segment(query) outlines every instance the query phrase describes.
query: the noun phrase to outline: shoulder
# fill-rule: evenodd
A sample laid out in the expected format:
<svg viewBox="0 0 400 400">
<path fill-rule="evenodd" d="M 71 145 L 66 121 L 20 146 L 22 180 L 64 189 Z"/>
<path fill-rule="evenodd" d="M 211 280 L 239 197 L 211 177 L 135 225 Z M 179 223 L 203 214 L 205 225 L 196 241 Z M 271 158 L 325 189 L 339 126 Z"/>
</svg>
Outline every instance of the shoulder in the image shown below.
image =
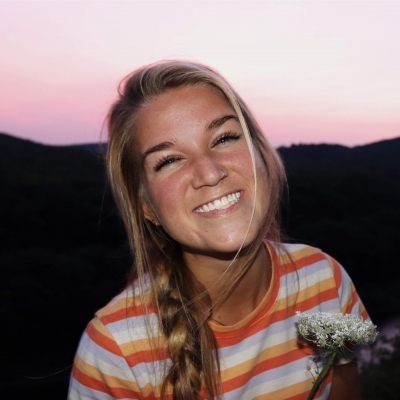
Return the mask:
<svg viewBox="0 0 400 400">
<path fill-rule="evenodd" d="M 359 297 L 352 281 L 347 272 L 338 261 L 318 248 L 302 244 L 293 244 L 281 243 L 283 244 L 272 244 L 280 261 L 280 265 L 284 267 L 281 273 L 281 286 L 287 288 L 294 282 L 300 298 L 304 297 L 304 301 L 311 304 L 311 298 L 319 302 L 324 305 L 325 311 L 348 313 L 361 315 L 364 319 L 368 317 L 364 306 Z"/>
<path fill-rule="evenodd" d="M 78 354 L 84 359 L 88 349 L 91 356 L 100 359 L 109 357 L 116 357 L 115 362 L 120 363 L 117 358 L 127 359 L 131 358 L 129 363 L 134 362 L 135 355 L 151 348 L 152 341 L 159 336 L 159 327 L 157 314 L 153 312 L 147 302 L 150 297 L 149 284 L 145 281 L 141 286 L 136 280 L 126 288 L 119 294 L 112 299 L 107 305 L 96 312 L 94 317 L 88 324 L 82 336 L 78 349 Z"/>
<path fill-rule="evenodd" d="M 278 258 L 279 264 L 290 267 L 297 272 L 303 269 L 311 271 L 328 269 L 332 271 L 334 264 L 339 265 L 334 259 L 318 248 L 303 244 L 280 243 L 268 242 L 273 248 L 274 255 Z"/>
<path fill-rule="evenodd" d="M 141 283 L 137 280 L 130 283 L 106 305 L 100 309 L 95 313 L 95 317 L 99 318 L 105 325 L 131 317 L 140 317 L 149 313 L 149 305 L 151 302 L 151 285 L 148 276 L 146 275 Z"/>
<path fill-rule="evenodd" d="M 92 394 L 91 390 L 102 393 L 89 398 L 102 398 L 103 393 L 127 393 L 126 398 L 142 398 L 141 391 L 149 385 L 149 379 L 156 382 L 155 373 L 152 369 L 154 345 L 156 345 L 158 322 L 157 316 L 143 304 L 143 300 L 149 295 L 147 287 L 134 282 L 95 314 L 94 318 L 88 324 L 81 338 L 75 358 L 70 385 L 70 399 L 84 398 L 79 396 L 88 393 Z M 121 398 L 113 396 L 107 396 L 103 398 Z M 143 369 L 143 365 L 149 365 L 148 368 Z M 139 289 L 144 287 L 144 291 Z"/>
<path fill-rule="evenodd" d="M 158 328 L 158 320 L 155 312 L 151 305 L 151 296 L 150 283 L 147 277 L 140 285 L 138 281 L 135 281 L 128 286 L 119 294 L 112 299 L 107 305 L 96 312 L 95 317 L 89 325 L 101 331 L 107 332 L 118 345 L 123 347 L 124 343 L 128 342 L 133 343 L 137 340 L 142 340 L 151 336 L 151 327 Z"/>
<path fill-rule="evenodd" d="M 283 264 L 291 266 L 292 272 L 295 272 L 298 277 L 309 277 L 313 279 L 322 280 L 328 279 L 333 281 L 335 285 L 339 288 L 344 284 L 348 285 L 351 283 L 351 279 L 345 270 L 336 259 L 324 252 L 320 249 L 309 245 L 301 244 L 281 243 L 283 244 L 273 244 L 280 260 L 283 261 Z"/>
</svg>

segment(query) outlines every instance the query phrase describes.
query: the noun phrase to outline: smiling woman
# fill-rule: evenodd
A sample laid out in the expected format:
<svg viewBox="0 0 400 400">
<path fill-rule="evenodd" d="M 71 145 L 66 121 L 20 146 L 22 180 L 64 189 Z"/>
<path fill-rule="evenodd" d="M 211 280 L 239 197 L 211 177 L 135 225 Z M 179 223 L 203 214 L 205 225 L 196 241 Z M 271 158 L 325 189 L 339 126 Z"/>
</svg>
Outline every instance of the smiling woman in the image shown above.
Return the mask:
<svg viewBox="0 0 400 400">
<path fill-rule="evenodd" d="M 319 362 L 312 349 L 297 341 L 296 311 L 344 312 L 368 317 L 349 277 L 337 262 L 317 249 L 306 246 L 281 243 L 277 216 L 284 175 L 282 164 L 276 152 L 268 143 L 244 102 L 221 76 L 206 66 L 187 62 L 169 61 L 141 68 L 125 79 L 120 94 L 109 115 L 108 171 L 115 198 L 125 225 L 134 260 L 129 286 L 99 312 L 89 324 L 80 342 L 71 379 L 69 399 L 235 399 L 306 399 L 313 379 L 310 366 Z M 359 399 L 356 365 L 340 358 L 327 376 L 315 398 L 322 399 Z"/>
</svg>

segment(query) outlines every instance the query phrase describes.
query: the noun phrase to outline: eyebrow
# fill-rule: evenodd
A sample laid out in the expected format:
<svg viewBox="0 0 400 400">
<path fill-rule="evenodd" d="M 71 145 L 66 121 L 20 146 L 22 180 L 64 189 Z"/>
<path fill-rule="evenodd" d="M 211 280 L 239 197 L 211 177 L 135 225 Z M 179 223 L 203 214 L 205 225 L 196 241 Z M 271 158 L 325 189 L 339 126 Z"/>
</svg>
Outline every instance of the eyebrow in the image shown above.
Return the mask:
<svg viewBox="0 0 400 400">
<path fill-rule="evenodd" d="M 168 141 L 166 141 L 153 146 L 144 152 L 142 156 L 142 163 L 144 164 L 146 157 L 153 153 L 167 149 L 173 146 L 174 144 L 175 143 Z"/>
<path fill-rule="evenodd" d="M 219 127 L 229 120 L 233 119 L 239 123 L 239 120 L 237 116 L 235 115 L 228 115 L 221 117 L 217 118 L 212 121 L 206 126 L 206 130 L 209 131 L 210 131 Z"/>
</svg>

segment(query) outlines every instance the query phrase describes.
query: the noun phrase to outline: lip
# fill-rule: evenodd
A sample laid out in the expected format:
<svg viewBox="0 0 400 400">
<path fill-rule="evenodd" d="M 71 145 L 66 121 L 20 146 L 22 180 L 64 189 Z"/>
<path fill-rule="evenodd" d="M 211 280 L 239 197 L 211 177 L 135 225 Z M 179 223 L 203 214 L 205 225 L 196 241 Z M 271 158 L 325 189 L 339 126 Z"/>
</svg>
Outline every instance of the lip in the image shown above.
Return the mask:
<svg viewBox="0 0 400 400">
<path fill-rule="evenodd" d="M 233 190 L 235 191 L 230 191 L 220 195 L 215 196 L 207 201 L 195 207 L 193 211 L 195 214 L 203 216 L 210 216 L 218 214 L 218 215 L 233 211 L 234 208 L 240 203 L 241 203 L 243 196 L 243 191 L 241 190 Z M 235 193 L 240 193 L 240 195 L 239 200 L 234 203 L 229 207 L 225 209 L 221 209 L 217 210 L 217 209 L 204 212 L 197 211 L 199 208 L 222 198 L 225 196 L 227 197 Z"/>
</svg>

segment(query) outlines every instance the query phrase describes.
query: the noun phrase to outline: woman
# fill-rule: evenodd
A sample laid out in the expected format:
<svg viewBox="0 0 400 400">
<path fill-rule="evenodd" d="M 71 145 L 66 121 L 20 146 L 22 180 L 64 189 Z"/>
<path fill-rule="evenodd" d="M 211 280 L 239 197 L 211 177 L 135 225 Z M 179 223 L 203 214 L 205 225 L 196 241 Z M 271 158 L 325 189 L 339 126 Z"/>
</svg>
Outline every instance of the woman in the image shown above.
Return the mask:
<svg viewBox="0 0 400 400">
<path fill-rule="evenodd" d="M 317 249 L 306 246 L 280 244 L 277 217 L 284 174 L 280 158 L 266 140 L 245 104 L 224 79 L 210 68 L 194 63 L 170 61 L 144 67 L 126 78 L 118 99 L 109 113 L 108 173 L 115 198 L 126 228 L 134 260 L 131 284 L 108 305 L 98 312 L 85 331 L 76 356 L 69 394 L 70 399 L 272 399 L 307 399 L 318 366 L 313 350 L 297 341 L 296 311 L 330 311 L 367 315 L 347 274 L 337 262 Z M 360 399 L 356 364 L 339 359 L 314 398 L 321 399 Z"/>
</svg>

